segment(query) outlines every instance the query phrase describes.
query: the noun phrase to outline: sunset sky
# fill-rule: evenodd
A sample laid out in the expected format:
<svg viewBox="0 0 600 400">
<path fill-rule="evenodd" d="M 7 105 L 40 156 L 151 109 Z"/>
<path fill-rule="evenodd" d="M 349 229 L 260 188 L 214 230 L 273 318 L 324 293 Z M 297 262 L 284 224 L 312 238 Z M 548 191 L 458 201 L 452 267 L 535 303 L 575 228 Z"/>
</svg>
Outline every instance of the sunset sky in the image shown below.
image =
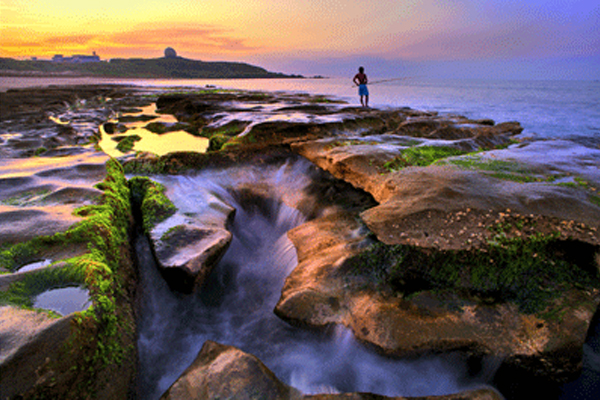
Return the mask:
<svg viewBox="0 0 600 400">
<path fill-rule="evenodd" d="M 162 57 L 166 46 L 174 47 L 181 57 L 207 61 L 223 60 L 248 62 L 278 72 L 338 76 L 352 74 L 359 63 L 364 64 L 368 72 L 390 76 L 419 73 L 443 76 L 496 76 L 600 79 L 600 2 L 596 0 L 242 0 L 107 0 L 100 1 L 52 0 L 0 0 L 0 57 L 25 58 L 50 58 L 55 54 L 90 54 L 95 50 L 102 59 L 139 57 L 148 58 Z"/>
</svg>

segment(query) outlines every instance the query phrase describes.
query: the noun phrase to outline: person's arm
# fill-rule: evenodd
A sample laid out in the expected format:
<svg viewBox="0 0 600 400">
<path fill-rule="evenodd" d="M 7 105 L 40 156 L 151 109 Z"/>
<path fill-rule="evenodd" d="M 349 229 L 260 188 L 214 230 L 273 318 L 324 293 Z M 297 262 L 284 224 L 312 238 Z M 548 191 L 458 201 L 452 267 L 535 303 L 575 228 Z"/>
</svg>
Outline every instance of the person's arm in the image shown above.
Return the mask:
<svg viewBox="0 0 600 400">
<path fill-rule="evenodd" d="M 358 74 L 356 75 L 355 75 L 353 79 L 353 83 L 357 86 L 358 86 L 360 82 L 359 82 L 358 78 Z"/>
</svg>

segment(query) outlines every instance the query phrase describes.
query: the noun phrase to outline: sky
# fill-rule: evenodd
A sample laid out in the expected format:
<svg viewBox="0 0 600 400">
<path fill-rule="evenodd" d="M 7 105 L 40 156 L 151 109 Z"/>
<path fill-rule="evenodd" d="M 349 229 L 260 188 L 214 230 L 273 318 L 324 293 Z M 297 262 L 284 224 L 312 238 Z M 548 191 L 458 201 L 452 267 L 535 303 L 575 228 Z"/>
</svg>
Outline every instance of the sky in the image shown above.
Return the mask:
<svg viewBox="0 0 600 400">
<path fill-rule="evenodd" d="M 368 74 L 389 77 L 412 75 L 465 78 L 550 79 L 600 79 L 600 1 L 594 0 L 274 0 L 0 0 L 0 57 L 48 59 L 55 55 L 91 54 L 94 50 L 102 59 L 121 58 L 162 58 L 166 47 L 173 47 L 181 57 L 206 61 L 239 61 L 261 66 L 271 71 L 306 75 L 343 76 L 354 74 L 359 65 L 364 65 Z"/>
</svg>

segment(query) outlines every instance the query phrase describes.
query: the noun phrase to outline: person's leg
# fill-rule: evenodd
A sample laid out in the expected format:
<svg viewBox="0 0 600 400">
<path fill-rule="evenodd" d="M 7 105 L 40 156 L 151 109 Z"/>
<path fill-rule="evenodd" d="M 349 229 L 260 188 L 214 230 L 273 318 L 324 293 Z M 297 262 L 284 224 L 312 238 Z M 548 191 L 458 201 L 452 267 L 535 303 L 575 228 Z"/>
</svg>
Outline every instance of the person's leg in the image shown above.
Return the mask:
<svg viewBox="0 0 600 400">
<path fill-rule="evenodd" d="M 365 107 L 368 107 L 369 105 L 369 95 L 366 95 L 365 98 Z"/>
</svg>

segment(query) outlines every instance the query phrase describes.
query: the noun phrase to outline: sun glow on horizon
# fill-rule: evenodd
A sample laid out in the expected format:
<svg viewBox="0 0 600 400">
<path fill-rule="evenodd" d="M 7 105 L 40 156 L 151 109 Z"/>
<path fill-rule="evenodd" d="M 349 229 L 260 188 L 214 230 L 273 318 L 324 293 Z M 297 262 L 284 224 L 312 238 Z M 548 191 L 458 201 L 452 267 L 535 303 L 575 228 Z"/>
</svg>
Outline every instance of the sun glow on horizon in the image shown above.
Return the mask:
<svg viewBox="0 0 600 400">
<path fill-rule="evenodd" d="M 165 47 L 174 47 L 181 57 L 199 60 L 248 61 L 281 65 L 291 62 L 309 65 L 324 59 L 371 57 L 375 59 L 430 61 L 557 58 L 600 57 L 600 5 L 593 1 L 567 0 L 548 2 L 539 0 L 419 0 L 366 2 L 361 0 L 205 0 L 198 2 L 187 0 L 106 0 L 100 3 L 77 0 L 3 0 L 0 4 L 0 57 L 49 59 L 56 54 L 72 55 L 97 53 L 102 59 L 119 58 L 161 58 Z"/>
</svg>

